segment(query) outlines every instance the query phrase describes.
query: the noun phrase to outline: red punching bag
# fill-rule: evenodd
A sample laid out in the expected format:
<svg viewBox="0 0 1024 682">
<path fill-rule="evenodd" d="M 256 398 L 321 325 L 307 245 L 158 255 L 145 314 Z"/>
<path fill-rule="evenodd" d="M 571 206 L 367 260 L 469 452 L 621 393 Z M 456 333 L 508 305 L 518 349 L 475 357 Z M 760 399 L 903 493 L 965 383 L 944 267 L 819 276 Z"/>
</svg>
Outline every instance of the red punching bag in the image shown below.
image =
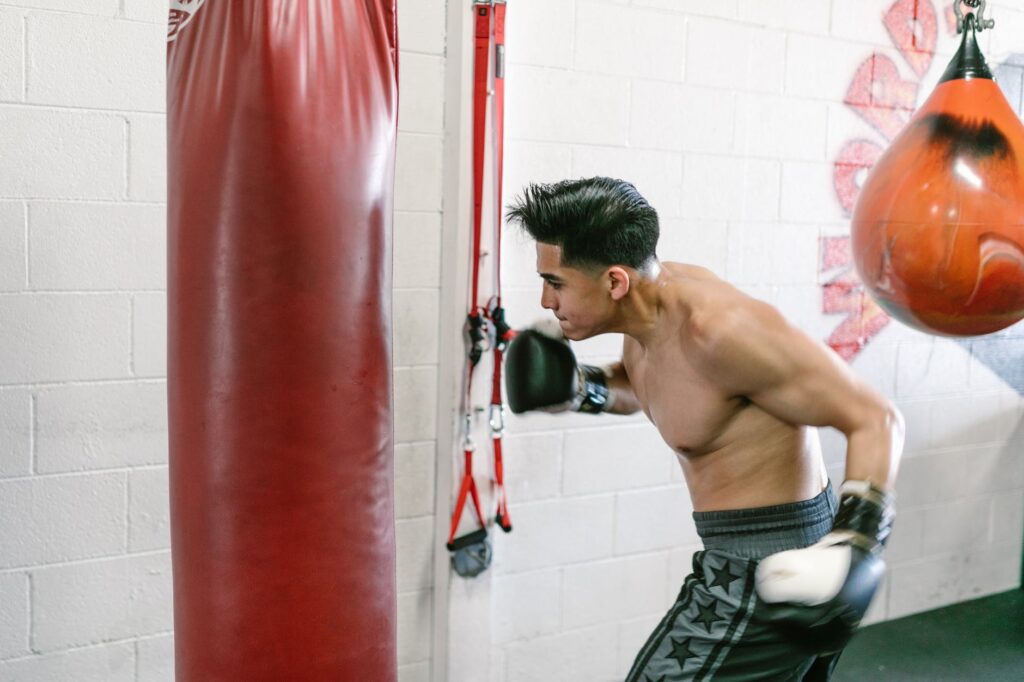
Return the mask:
<svg viewBox="0 0 1024 682">
<path fill-rule="evenodd" d="M 968 336 L 995 332 L 1024 318 L 1024 129 L 994 80 L 976 43 L 974 14 L 966 18 L 962 43 L 936 89 L 872 169 L 858 199 L 852 221 L 852 246 L 857 269 L 867 289 L 882 308 L 897 319 L 920 330 L 946 335 Z"/>
<path fill-rule="evenodd" d="M 391 228 L 398 89 L 395 0 L 178 0 L 172 7 L 168 52 L 168 386 L 176 679 L 180 682 L 396 680 L 396 612 L 391 363 Z"/>
</svg>

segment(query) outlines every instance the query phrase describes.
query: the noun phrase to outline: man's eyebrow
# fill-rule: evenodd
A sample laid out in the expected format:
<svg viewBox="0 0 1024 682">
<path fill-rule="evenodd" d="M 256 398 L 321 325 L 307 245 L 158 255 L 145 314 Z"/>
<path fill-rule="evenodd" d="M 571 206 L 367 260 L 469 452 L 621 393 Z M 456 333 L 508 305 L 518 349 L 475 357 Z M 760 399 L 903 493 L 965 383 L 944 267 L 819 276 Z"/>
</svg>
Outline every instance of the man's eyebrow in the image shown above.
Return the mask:
<svg viewBox="0 0 1024 682">
<path fill-rule="evenodd" d="M 565 281 L 553 274 L 549 273 L 538 273 L 540 277 L 550 282 L 557 283 L 562 283 Z"/>
</svg>

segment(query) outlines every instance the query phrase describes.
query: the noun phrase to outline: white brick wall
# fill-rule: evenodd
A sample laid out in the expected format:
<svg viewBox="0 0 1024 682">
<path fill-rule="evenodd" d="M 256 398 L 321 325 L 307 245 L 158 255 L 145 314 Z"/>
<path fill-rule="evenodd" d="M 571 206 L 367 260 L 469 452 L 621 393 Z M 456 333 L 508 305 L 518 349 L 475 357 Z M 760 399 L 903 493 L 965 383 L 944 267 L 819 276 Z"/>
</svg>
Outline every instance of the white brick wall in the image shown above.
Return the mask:
<svg viewBox="0 0 1024 682">
<path fill-rule="evenodd" d="M 0 680 L 167 682 L 174 677 L 167 500 L 166 389 L 164 28 L 167 0 L 0 0 L 0 474 Z M 882 138 L 843 103 L 853 72 L 875 50 L 892 58 L 908 74 L 881 21 L 890 0 L 518 0 L 510 5 L 505 199 L 529 183 L 605 173 L 630 179 L 662 215 L 661 257 L 703 264 L 781 310 L 819 339 L 833 333 L 842 317 L 822 314 L 818 236 L 845 234 L 847 221 L 835 196 L 831 167 L 846 140 Z M 434 563 L 448 519 L 436 517 L 436 469 L 457 476 L 462 457 L 438 451 L 443 339 L 438 323 L 454 299 L 442 272 L 446 179 L 456 177 L 444 155 L 453 132 L 445 92 L 457 63 L 447 58 L 451 5 L 443 0 L 399 0 L 401 84 L 394 246 L 396 465 L 400 681 L 429 682 L 443 638 L 435 611 L 478 615 L 480 649 L 446 662 L 450 680 L 463 663 L 495 682 L 619 680 L 677 592 L 699 544 L 676 460 L 643 417 L 509 416 L 505 460 L 515 532 L 494 537 L 495 566 L 475 583 L 454 582 Z M 869 619 L 896 617 L 1015 586 L 1019 582 L 1024 493 L 1020 396 L 959 345 L 891 324 L 853 362 L 855 371 L 899 403 L 908 420 L 907 453 L 898 487 L 900 514 L 888 555 L 890 572 Z M 504 255 L 506 302 L 511 321 L 522 325 L 540 313 L 532 245 L 509 233 Z M 1010 28 L 1024 24 L 1024 13 L 1004 2 L 991 2 L 1000 30 L 990 33 L 990 62 L 1016 50 Z M 617 357 L 622 338 L 610 336 L 578 344 L 580 356 L 595 362 Z M 828 430 L 822 435 L 830 475 L 841 480 L 844 439 Z M 941 9 L 939 55 L 920 87 L 929 90 L 952 48 Z"/>
<path fill-rule="evenodd" d="M 836 195 L 832 166 L 850 138 L 885 141 L 844 102 L 856 69 L 876 51 L 895 61 L 904 80 L 911 74 L 881 21 L 892 0 L 734 0 L 710 3 L 685 0 L 522 0 L 509 4 L 509 81 L 506 197 L 518 194 L 526 183 L 602 174 L 632 180 L 660 213 L 662 258 L 705 265 L 750 293 L 771 303 L 814 337 L 827 340 L 844 318 L 823 313 L 822 286 L 839 271 L 822 272 L 819 237 L 848 234 L 848 220 Z M 511 418 L 506 471 L 511 480 L 515 532 L 496 541 L 491 639 L 492 682 L 622 679 L 642 643 L 675 597 L 699 544 L 676 460 L 644 419 L 538 415 Z M 867 618 L 875 622 L 1010 588 L 1019 583 L 1024 497 L 1020 395 L 958 343 L 927 336 L 891 323 L 852 361 L 855 372 L 902 407 L 908 422 L 907 450 L 898 486 L 899 515 L 888 555 L 889 573 Z M 509 233 L 504 267 L 507 307 L 512 318 L 526 322 L 541 312 L 532 245 Z M 956 46 L 945 25 L 946 2 L 935 3 L 939 22 L 938 54 L 919 87 L 923 100 Z M 824 455 L 833 482 L 841 482 L 846 443 L 841 433 L 822 431 Z M 1004 34 L 1024 18 L 1007 3 L 991 2 L 1004 53 L 1021 50 Z M 610 338 L 577 344 L 577 353 L 592 361 L 616 357 L 622 341 Z M 1005 344 L 1024 343 L 1011 333 Z"/>
<path fill-rule="evenodd" d="M 0 0 L 0 651 L 0 681 L 169 682 L 173 677 L 166 417 L 166 230 L 165 39 L 168 0 Z M 440 289 L 441 200 L 446 18 L 444 0 L 400 0 L 401 78 L 394 253 L 395 360 L 400 680 L 429 681 L 433 622 L 434 480 Z"/>
</svg>

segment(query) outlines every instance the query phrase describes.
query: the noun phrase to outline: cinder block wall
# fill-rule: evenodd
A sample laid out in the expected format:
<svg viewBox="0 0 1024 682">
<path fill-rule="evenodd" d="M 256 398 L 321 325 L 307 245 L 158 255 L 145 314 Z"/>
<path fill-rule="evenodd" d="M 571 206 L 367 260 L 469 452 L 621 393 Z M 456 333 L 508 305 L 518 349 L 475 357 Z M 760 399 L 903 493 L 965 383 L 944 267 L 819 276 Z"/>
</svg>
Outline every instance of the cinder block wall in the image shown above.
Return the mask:
<svg viewBox="0 0 1024 682">
<path fill-rule="evenodd" d="M 886 98 L 897 85 L 913 99 L 894 108 L 904 117 L 930 93 L 958 44 L 946 20 L 951 3 L 927 0 L 935 14 L 934 56 L 926 50 L 925 30 L 905 57 L 886 23 L 913 17 L 913 3 L 878 0 L 696 2 L 688 0 L 522 0 L 509 5 L 507 197 L 519 192 L 526 183 L 602 174 L 629 179 L 652 202 L 662 218 L 661 258 L 704 265 L 756 297 L 772 303 L 814 337 L 840 346 L 856 338 L 841 327 L 848 313 L 829 311 L 825 286 L 848 273 L 849 266 L 833 258 L 827 240 L 847 236 L 849 223 L 837 180 L 848 141 L 862 139 L 883 147 L 887 137 L 847 101 L 875 112 L 893 107 Z M 642 418 L 541 415 L 512 420 L 507 469 L 513 481 L 514 533 L 498 539 L 492 588 L 491 679 L 495 682 L 622 679 L 640 647 L 677 594 L 698 543 L 675 456 Z M 1020 372 L 1011 369 L 1024 355 L 1020 326 L 996 336 L 964 342 L 934 338 L 890 322 L 849 358 L 856 373 L 900 405 L 907 417 L 908 441 L 898 488 L 899 516 L 890 546 L 888 576 L 869 614 L 869 622 L 898 617 L 1018 586 L 1024 509 L 1024 469 Z M 509 315 L 521 323 L 543 315 L 532 245 L 510 236 L 506 267 Z M 1015 2 L 988 3 L 998 28 L 982 37 L 991 65 L 1014 61 L 1024 15 Z M 608 336 L 576 344 L 577 354 L 591 362 L 618 359 L 622 339 Z M 842 482 L 846 442 L 836 430 L 821 430 L 830 478 Z M 1005 64 L 998 77 L 1014 107 L 1020 112 L 1021 68 Z M 858 70 L 877 53 L 893 61 L 895 78 L 879 66 L 855 89 Z M 929 65 L 921 75 L 910 62 Z"/>
<path fill-rule="evenodd" d="M 164 238 L 164 0 L 0 0 L 0 679 L 171 680 L 173 676 L 166 474 Z M 835 165 L 849 139 L 884 140 L 845 100 L 857 69 L 875 52 L 889 56 L 922 100 L 955 47 L 938 0 L 938 56 L 919 79 L 895 47 L 881 17 L 896 4 L 887 0 L 718 0 L 512 0 L 509 9 L 509 95 L 506 199 L 530 182 L 602 174 L 629 178 L 653 202 L 663 218 L 662 258 L 702 264 L 773 304 L 819 339 L 834 337 L 846 315 L 824 313 L 823 286 L 844 271 L 825 257 L 820 239 L 846 235 L 847 222 L 834 180 Z M 491 621 L 482 645 L 492 681 L 619 679 L 678 589 L 697 543 L 675 457 L 641 417 L 544 416 L 510 420 L 506 461 L 516 530 L 495 540 L 496 564 L 484 577 L 491 589 L 458 593 Z M 1019 581 L 1024 491 L 1020 423 L 1022 377 L 1011 372 L 1023 342 L 1016 331 L 964 343 L 917 334 L 892 323 L 852 358 L 854 370 L 899 403 L 907 416 L 909 441 L 899 486 L 900 516 L 889 554 L 891 573 L 870 618 L 895 617 L 1012 587 Z M 402 87 L 395 215 L 395 359 L 400 675 L 403 682 L 430 681 L 436 586 L 450 579 L 433 571 L 439 521 L 434 515 L 440 340 L 437 317 L 452 300 L 441 292 L 443 192 L 445 119 L 446 5 L 442 0 L 399 0 Z M 541 315 L 532 246 L 508 234 L 505 268 L 509 317 L 519 325 Z M 1017 51 L 1024 15 L 1007 1 L 989 4 L 998 28 L 984 39 L 990 62 L 997 64 Z M 577 345 L 580 356 L 594 362 L 616 359 L 622 339 L 607 336 Z M 822 432 L 832 479 L 841 480 L 843 438 Z M 1022 76 L 1009 66 L 1002 84 L 1019 110 Z M 450 660 L 449 679 L 457 679 L 462 660 Z"/>
<path fill-rule="evenodd" d="M 173 679 L 172 607 L 167 483 L 165 241 L 165 65 L 167 0 L 0 0 L 0 680 L 74 680 L 78 682 L 168 682 Z M 432 604 L 433 494 L 439 286 L 445 8 L 444 0 L 400 0 L 402 90 L 395 212 L 394 325 L 396 416 L 396 471 L 399 554 L 399 651 L 402 679 L 421 679 L 429 664 Z"/>
</svg>

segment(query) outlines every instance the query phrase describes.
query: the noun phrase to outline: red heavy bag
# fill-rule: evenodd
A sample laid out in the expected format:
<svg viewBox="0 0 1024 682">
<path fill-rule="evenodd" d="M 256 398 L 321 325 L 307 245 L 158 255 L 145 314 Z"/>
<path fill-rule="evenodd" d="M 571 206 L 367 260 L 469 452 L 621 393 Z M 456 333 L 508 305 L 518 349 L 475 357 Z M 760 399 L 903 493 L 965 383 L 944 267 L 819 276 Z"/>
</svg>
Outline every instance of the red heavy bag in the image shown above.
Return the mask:
<svg viewBox="0 0 1024 682">
<path fill-rule="evenodd" d="M 183 0 L 173 3 L 168 49 L 168 376 L 176 679 L 181 682 L 396 680 L 396 612 L 391 363 L 391 230 L 397 108 L 396 0 Z"/>
</svg>

